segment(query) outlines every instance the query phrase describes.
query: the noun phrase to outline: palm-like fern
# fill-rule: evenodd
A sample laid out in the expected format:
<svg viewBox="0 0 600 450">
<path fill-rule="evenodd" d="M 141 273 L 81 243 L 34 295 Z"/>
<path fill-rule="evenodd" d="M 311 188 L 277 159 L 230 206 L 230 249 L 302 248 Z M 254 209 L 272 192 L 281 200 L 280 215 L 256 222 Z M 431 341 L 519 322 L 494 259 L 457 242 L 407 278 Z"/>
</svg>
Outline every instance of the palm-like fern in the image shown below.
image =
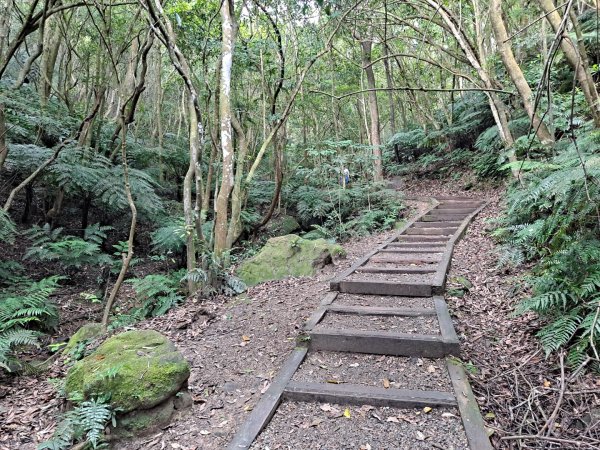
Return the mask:
<svg viewBox="0 0 600 450">
<path fill-rule="evenodd" d="M 107 402 L 103 399 L 93 399 L 91 400 L 82 402 L 73 409 L 65 414 L 59 423 L 52 437 L 38 446 L 38 450 L 65 450 L 71 448 L 74 442 L 80 441 L 88 443 L 94 450 L 102 443 L 106 426 L 111 422 L 115 423 L 115 413 Z"/>
<path fill-rule="evenodd" d="M 15 352 L 21 347 L 34 346 L 39 347 L 39 330 L 52 329 L 58 324 L 58 312 L 55 305 L 48 299 L 55 291 L 61 278 L 54 276 L 40 281 L 19 286 L 15 289 L 5 291 L 0 297 L 0 366 L 9 371 L 21 368 Z"/>
</svg>

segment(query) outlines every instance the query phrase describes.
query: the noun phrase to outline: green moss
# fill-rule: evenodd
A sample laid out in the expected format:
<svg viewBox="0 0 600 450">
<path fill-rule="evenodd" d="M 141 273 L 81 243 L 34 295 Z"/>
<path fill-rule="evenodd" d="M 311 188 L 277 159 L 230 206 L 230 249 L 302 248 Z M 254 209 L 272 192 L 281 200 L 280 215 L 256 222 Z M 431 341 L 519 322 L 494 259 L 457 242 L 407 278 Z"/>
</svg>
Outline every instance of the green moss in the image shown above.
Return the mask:
<svg viewBox="0 0 600 450">
<path fill-rule="evenodd" d="M 82 326 L 69 340 L 66 346 L 63 350 L 63 355 L 68 353 L 77 346 L 80 342 L 87 341 L 94 339 L 98 337 L 102 334 L 102 325 L 98 323 L 90 323 Z"/>
<path fill-rule="evenodd" d="M 127 438 L 137 436 L 142 432 L 147 432 L 155 430 L 168 424 L 174 411 L 174 403 L 173 398 L 170 398 L 151 409 L 133 411 L 117 418 L 117 428 L 110 433 L 118 438 Z"/>
<path fill-rule="evenodd" d="M 316 270 L 331 262 L 332 256 L 341 256 L 346 254 L 343 248 L 336 244 L 332 244 L 323 239 L 311 240 L 304 239 L 296 235 L 291 234 L 270 239 L 257 255 L 241 264 L 237 272 L 239 277 L 248 285 L 255 285 L 263 281 L 280 279 L 290 276 L 310 276 L 315 274 Z"/>
<path fill-rule="evenodd" d="M 81 393 L 86 398 L 109 394 L 111 406 L 123 413 L 135 410 L 152 408 L 177 392 L 189 376 L 189 366 L 171 342 L 158 332 L 150 330 L 124 332 L 112 337 L 104 342 L 95 352 L 78 362 L 68 371 L 66 383 L 66 392 L 68 396 L 76 392 Z"/>
</svg>

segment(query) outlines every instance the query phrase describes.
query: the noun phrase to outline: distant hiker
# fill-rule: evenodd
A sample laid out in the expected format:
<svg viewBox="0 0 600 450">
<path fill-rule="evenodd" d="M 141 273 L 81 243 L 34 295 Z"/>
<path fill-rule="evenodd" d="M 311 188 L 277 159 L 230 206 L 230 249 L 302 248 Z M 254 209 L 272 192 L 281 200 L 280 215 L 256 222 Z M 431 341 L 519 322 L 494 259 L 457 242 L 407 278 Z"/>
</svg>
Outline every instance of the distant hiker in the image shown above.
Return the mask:
<svg viewBox="0 0 600 450">
<path fill-rule="evenodd" d="M 350 183 L 350 173 L 348 168 L 344 168 L 342 172 L 342 177 L 340 177 L 340 184 L 345 187 L 346 186 Z"/>
</svg>

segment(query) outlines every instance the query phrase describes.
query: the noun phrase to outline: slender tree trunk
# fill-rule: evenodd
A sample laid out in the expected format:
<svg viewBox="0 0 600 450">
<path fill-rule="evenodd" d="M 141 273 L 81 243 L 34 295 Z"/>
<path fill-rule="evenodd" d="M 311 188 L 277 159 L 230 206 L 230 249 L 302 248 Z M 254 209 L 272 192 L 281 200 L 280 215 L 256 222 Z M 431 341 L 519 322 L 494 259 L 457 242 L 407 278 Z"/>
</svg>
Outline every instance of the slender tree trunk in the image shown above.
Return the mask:
<svg viewBox="0 0 600 450">
<path fill-rule="evenodd" d="M 506 28 L 502 17 L 501 0 L 491 0 L 490 7 L 490 15 L 492 27 L 503 63 L 509 75 L 521 97 L 525 109 L 532 123 L 537 136 L 540 141 L 543 145 L 549 145 L 553 143 L 554 139 L 546 126 L 534 110 L 532 99 L 533 95 L 529 85 L 512 51 Z"/>
<path fill-rule="evenodd" d="M 222 62 L 219 95 L 220 111 L 220 127 L 222 158 L 222 171 L 221 184 L 216 201 L 215 233 L 214 252 L 216 257 L 220 258 L 227 249 L 228 207 L 230 194 L 233 187 L 233 166 L 234 156 L 231 101 L 231 76 L 233 59 L 234 41 L 233 0 L 224 0 L 221 7 L 222 29 Z"/>
<path fill-rule="evenodd" d="M 189 150 L 190 158 L 188 168 L 183 183 L 183 205 L 186 234 L 186 267 L 188 275 L 196 269 L 196 252 L 195 239 L 196 233 L 194 211 L 194 203 L 192 197 L 193 184 L 195 179 L 196 164 L 198 160 L 198 125 L 199 121 L 193 103 L 189 100 Z M 197 289 L 197 284 L 189 275 L 187 281 L 189 294 L 193 294 Z"/>
<path fill-rule="evenodd" d="M 103 332 L 107 331 L 110 313 L 124 279 L 127 272 L 134 253 L 134 240 L 137 222 L 137 209 L 131 191 L 129 175 L 129 169 L 127 161 L 127 154 L 126 139 L 127 129 L 125 111 L 125 104 L 122 104 L 121 117 L 121 161 L 123 169 L 123 176 L 124 188 L 131 213 L 131 219 L 129 232 L 127 253 L 122 255 L 122 266 L 116 281 L 112 288 L 105 307 L 101 324 Z"/>
<path fill-rule="evenodd" d="M 384 42 L 382 51 L 383 51 L 382 55 L 385 59 L 383 60 L 388 90 L 388 98 L 390 114 L 390 136 L 397 132 L 396 121 L 395 106 L 393 88 L 394 88 L 392 72 L 388 57 L 388 51 L 387 44 Z"/>
<path fill-rule="evenodd" d="M 368 94 L 368 98 L 370 118 L 370 134 L 373 157 L 374 181 L 383 181 L 383 176 L 381 148 L 380 123 L 376 89 L 374 72 L 372 66 L 372 40 L 361 40 L 362 54 L 362 62 L 367 80 L 367 85 L 370 90 Z"/>
<path fill-rule="evenodd" d="M 0 173 L 4 166 L 5 161 L 8 155 L 8 149 L 6 137 L 7 130 L 6 125 L 4 110 L 4 104 L 0 102 Z"/>
<path fill-rule="evenodd" d="M 238 119 L 232 116 L 232 124 L 236 131 L 238 143 L 238 153 L 236 159 L 236 167 L 233 191 L 231 197 L 231 217 L 227 237 L 227 248 L 231 248 L 239 238 L 242 232 L 241 212 L 245 196 L 242 188 L 242 184 L 246 162 L 245 161 L 248 151 L 248 142 L 247 137 Z"/>
<path fill-rule="evenodd" d="M 594 81 L 585 63 L 588 59 L 584 47 L 576 45 L 571 39 L 565 29 L 561 29 L 561 24 L 563 20 L 555 5 L 553 0 L 537 0 L 540 6 L 552 28 L 555 34 L 560 33 L 560 46 L 569 64 L 575 72 L 577 78 L 590 109 L 596 128 L 600 127 L 600 107 L 599 96 L 595 86 Z"/>
</svg>

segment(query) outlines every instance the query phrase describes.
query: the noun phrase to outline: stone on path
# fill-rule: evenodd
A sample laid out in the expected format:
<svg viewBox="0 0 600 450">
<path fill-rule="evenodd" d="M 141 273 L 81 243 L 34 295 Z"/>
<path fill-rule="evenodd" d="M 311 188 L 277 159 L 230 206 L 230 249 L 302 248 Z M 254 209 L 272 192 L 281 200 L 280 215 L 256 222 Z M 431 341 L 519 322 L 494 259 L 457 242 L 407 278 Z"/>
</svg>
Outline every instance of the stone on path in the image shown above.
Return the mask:
<svg viewBox="0 0 600 450">
<path fill-rule="evenodd" d="M 324 239 L 310 240 L 304 239 L 296 235 L 292 234 L 269 239 L 266 244 L 257 255 L 243 262 L 237 270 L 238 276 L 249 286 L 255 285 L 264 281 L 281 279 L 290 276 L 311 276 L 315 274 L 316 270 L 332 263 L 334 256 L 342 256 L 346 253 L 340 245 L 329 243 Z"/>
</svg>

